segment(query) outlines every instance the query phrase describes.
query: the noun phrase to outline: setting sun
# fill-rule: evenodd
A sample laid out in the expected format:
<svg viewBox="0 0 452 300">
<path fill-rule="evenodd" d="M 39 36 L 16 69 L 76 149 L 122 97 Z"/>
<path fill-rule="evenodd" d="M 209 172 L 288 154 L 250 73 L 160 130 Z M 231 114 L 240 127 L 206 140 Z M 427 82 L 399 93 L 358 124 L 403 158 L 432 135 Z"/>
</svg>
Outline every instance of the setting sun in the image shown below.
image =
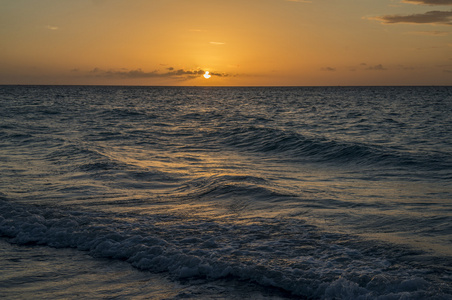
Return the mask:
<svg viewBox="0 0 452 300">
<path fill-rule="evenodd" d="M 209 74 L 209 71 L 206 71 L 204 75 L 203 74 L 204 78 L 208 79 L 212 76 Z"/>
</svg>

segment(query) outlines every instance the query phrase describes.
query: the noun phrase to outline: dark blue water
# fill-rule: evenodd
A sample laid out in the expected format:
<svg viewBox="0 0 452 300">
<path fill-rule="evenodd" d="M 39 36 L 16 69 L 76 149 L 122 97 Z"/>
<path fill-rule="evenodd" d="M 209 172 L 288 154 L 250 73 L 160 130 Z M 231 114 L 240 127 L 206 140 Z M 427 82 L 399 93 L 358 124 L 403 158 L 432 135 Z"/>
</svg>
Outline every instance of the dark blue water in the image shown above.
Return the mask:
<svg viewBox="0 0 452 300">
<path fill-rule="evenodd" d="M 95 290 L 115 291 L 98 297 L 128 296 L 159 299 L 196 298 L 285 298 L 289 297 L 317 299 L 451 299 L 452 292 L 452 87 L 318 87 L 289 88 L 1 86 L 0 94 L 0 234 L 8 244 L 2 248 L 6 257 L 24 249 L 21 260 L 38 264 L 31 251 L 48 251 L 77 276 L 94 270 L 93 261 L 81 257 L 77 268 L 66 259 L 69 247 L 103 261 L 102 266 L 125 260 L 123 275 L 115 283 L 100 281 Z M 26 292 L 13 287 L 24 281 L 31 286 L 28 292 L 37 290 L 18 264 L 16 269 L 8 265 L 8 276 L 0 278 L 1 296 L 13 298 Z M 139 289 L 123 294 L 125 284 L 121 282 L 132 266 L 149 273 L 160 289 Z M 58 285 L 42 297 L 57 296 Z M 114 273 L 123 270 L 115 264 Z"/>
</svg>

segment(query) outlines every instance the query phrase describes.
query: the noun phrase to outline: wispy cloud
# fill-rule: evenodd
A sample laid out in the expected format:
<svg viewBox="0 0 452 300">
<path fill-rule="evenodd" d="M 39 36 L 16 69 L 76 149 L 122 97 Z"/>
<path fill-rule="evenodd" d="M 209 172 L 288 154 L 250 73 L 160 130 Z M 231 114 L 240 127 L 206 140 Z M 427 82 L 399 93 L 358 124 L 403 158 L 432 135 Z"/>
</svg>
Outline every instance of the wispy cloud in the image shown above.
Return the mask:
<svg viewBox="0 0 452 300">
<path fill-rule="evenodd" d="M 59 30 L 59 27 L 57 26 L 47 25 L 46 28 L 50 30 Z"/>
<path fill-rule="evenodd" d="M 398 65 L 394 68 L 396 69 L 403 70 L 411 71 L 416 70 L 416 67 L 412 66 Z"/>
<path fill-rule="evenodd" d="M 336 68 L 330 67 L 325 67 L 320 69 L 323 71 L 329 71 L 333 72 L 336 71 Z"/>
<path fill-rule="evenodd" d="M 396 24 L 398 23 L 417 24 L 446 25 L 452 25 L 452 11 L 430 11 L 425 13 L 408 15 L 388 15 L 370 18 L 368 19 L 376 20 L 380 21 L 385 24 Z"/>
<path fill-rule="evenodd" d="M 383 66 L 383 64 L 379 64 L 373 65 L 363 62 L 356 66 L 351 66 L 348 68 L 350 72 L 351 71 L 384 71 L 388 70 L 388 68 Z M 390 68 L 393 69 L 393 68 L 394 67 Z"/>
<path fill-rule="evenodd" d="M 417 31 L 415 32 L 409 32 L 408 34 L 418 35 L 435 36 L 445 36 L 449 34 L 449 32 L 445 31 Z"/>
<path fill-rule="evenodd" d="M 423 5 L 452 5 L 452 0 L 404 0 L 401 2 L 406 3 Z"/>
<path fill-rule="evenodd" d="M 388 70 L 381 64 L 377 64 L 379 65 L 371 66 L 367 67 L 366 70 L 373 70 L 377 71 Z"/>
<path fill-rule="evenodd" d="M 441 49 L 445 47 L 442 46 L 429 46 L 425 47 L 419 47 L 414 49 L 418 51 L 423 51 L 435 49 Z"/>
<path fill-rule="evenodd" d="M 216 42 L 213 41 L 209 42 L 210 44 L 215 45 L 223 45 L 226 43 L 222 42 Z"/>
</svg>

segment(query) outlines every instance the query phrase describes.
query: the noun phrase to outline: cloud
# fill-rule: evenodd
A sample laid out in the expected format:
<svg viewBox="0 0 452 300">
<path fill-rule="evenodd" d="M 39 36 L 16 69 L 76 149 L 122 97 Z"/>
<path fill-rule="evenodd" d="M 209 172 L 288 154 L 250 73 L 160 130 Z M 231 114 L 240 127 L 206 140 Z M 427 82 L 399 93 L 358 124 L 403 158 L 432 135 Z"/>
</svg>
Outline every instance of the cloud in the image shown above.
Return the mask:
<svg viewBox="0 0 452 300">
<path fill-rule="evenodd" d="M 407 70 L 412 71 L 417 69 L 417 68 L 413 66 L 398 65 L 394 68 L 400 70 Z"/>
<path fill-rule="evenodd" d="M 427 5 L 452 5 L 452 0 L 404 0 L 401 2 L 406 3 L 414 4 Z"/>
<path fill-rule="evenodd" d="M 441 46 L 426 46 L 428 47 L 423 47 L 415 48 L 415 50 L 422 51 L 434 49 L 441 49 L 445 47 Z"/>
<path fill-rule="evenodd" d="M 213 41 L 209 42 L 210 44 L 217 45 L 223 45 L 226 43 L 222 42 L 211 42 Z"/>
<path fill-rule="evenodd" d="M 415 24 L 448 25 L 452 25 L 452 11 L 430 11 L 422 14 L 402 15 L 389 15 L 371 18 L 369 19 L 377 20 L 382 22 L 386 24 L 391 24 L 402 23 Z"/>
<path fill-rule="evenodd" d="M 57 26 L 47 25 L 46 28 L 50 30 L 59 30 L 59 27 Z"/>
<path fill-rule="evenodd" d="M 97 77 L 118 78 L 132 79 L 143 78 L 173 78 L 185 80 L 193 79 L 201 76 L 205 74 L 205 70 L 199 69 L 188 70 L 182 69 L 177 69 L 177 70 L 172 67 L 168 67 L 163 73 L 157 70 L 146 72 L 139 68 L 134 70 L 120 69 L 122 70 L 104 70 L 97 68 L 95 68 L 89 72 Z M 224 73 L 210 72 L 210 76 L 226 77 L 231 75 Z"/>
<path fill-rule="evenodd" d="M 389 69 L 385 67 L 381 64 L 372 65 L 364 62 L 362 63 L 358 63 L 360 64 L 356 66 L 352 66 L 348 67 L 349 71 L 385 71 Z M 391 69 L 393 69 L 392 67 Z"/>
<path fill-rule="evenodd" d="M 306 0 L 286 0 L 287 2 L 291 2 L 306 3 L 312 3 L 312 1 Z"/>
<path fill-rule="evenodd" d="M 173 77 L 201 75 L 205 73 L 201 70 L 185 70 L 183 69 L 175 70 L 172 68 L 167 68 L 167 71 L 162 73 L 155 70 L 150 72 L 146 72 L 141 69 L 130 70 L 124 71 L 110 70 L 106 71 L 100 70 L 96 68 L 92 71 L 103 77 L 111 77 L 130 78 L 134 79 L 139 78 L 145 78 L 168 77 Z"/>
<path fill-rule="evenodd" d="M 449 32 L 443 31 L 418 31 L 416 32 L 409 32 L 409 34 L 418 35 L 436 36 L 445 36 L 449 34 Z"/>
<path fill-rule="evenodd" d="M 231 75 L 226 73 L 210 72 L 208 73 L 212 76 L 223 77 L 230 77 Z M 235 76 L 237 75 L 233 75 L 231 76 Z"/>
<path fill-rule="evenodd" d="M 323 71 L 336 71 L 336 68 L 330 67 L 325 67 L 320 69 Z"/>
<path fill-rule="evenodd" d="M 97 73 L 104 72 L 102 70 L 96 67 L 96 68 L 93 69 L 89 72 L 92 73 Z"/>
<path fill-rule="evenodd" d="M 382 64 L 380 64 L 373 66 L 369 66 L 369 67 L 365 69 L 367 70 L 375 70 L 377 71 L 386 70 L 388 69 L 384 68 Z"/>
</svg>

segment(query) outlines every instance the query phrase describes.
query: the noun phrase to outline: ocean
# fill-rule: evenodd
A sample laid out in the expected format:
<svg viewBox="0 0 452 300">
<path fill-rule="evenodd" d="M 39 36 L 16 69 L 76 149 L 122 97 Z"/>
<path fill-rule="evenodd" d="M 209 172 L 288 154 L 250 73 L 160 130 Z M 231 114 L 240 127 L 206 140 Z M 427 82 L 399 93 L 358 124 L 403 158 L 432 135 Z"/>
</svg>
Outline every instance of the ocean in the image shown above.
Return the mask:
<svg viewBox="0 0 452 300">
<path fill-rule="evenodd" d="M 0 86 L 0 297 L 4 299 L 300 299 L 452 299 L 452 87 L 137 87 L 95 86 Z"/>
</svg>

